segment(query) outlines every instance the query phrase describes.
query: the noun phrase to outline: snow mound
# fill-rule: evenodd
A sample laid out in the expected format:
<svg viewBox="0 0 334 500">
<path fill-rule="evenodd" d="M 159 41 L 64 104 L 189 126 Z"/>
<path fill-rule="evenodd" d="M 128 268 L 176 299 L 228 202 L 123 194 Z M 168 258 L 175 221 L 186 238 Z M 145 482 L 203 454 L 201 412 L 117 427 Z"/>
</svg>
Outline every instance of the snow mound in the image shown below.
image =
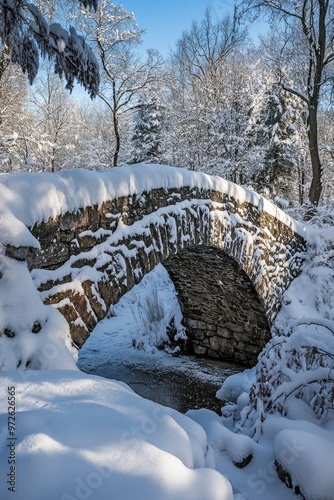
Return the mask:
<svg viewBox="0 0 334 500">
<path fill-rule="evenodd" d="M 17 407 L 16 420 L 20 424 L 10 442 L 15 442 L 15 500 L 27 500 L 27 491 L 33 500 L 86 498 L 97 500 L 112 498 L 118 500 L 135 498 L 141 500 L 233 500 L 232 489 L 228 480 L 216 471 L 206 467 L 214 465 L 204 430 L 192 420 L 169 408 L 163 407 L 140 397 L 124 384 L 113 381 L 86 375 L 77 371 L 45 371 L 23 372 L 4 372 L 0 375 L 1 387 L 15 387 Z M 2 471 L 8 471 L 7 398 L 2 398 L 0 405 L 0 418 L 2 430 L 0 434 L 0 462 Z M 11 499 L 13 495 L 2 480 L 0 487 L 0 495 L 3 500 Z"/>
<path fill-rule="evenodd" d="M 25 263 L 11 259 L 0 254 L 0 301 L 1 305 L 0 318 L 0 370 L 25 369 L 76 369 L 73 358 L 74 352 L 71 353 L 71 341 L 68 324 L 63 316 L 51 306 L 44 305 L 35 286 L 30 273 Z"/>
<path fill-rule="evenodd" d="M 246 369 L 242 372 L 229 376 L 223 383 L 222 387 L 217 391 L 216 396 L 220 400 L 231 403 L 236 403 L 240 395 L 244 393 L 248 393 L 251 387 L 255 380 L 255 369 L 253 368 L 251 369 Z"/>
<path fill-rule="evenodd" d="M 241 464 L 246 459 L 253 455 L 254 442 L 247 436 L 234 433 L 224 426 L 220 417 L 215 413 L 206 409 L 201 409 L 199 410 L 192 410 L 187 412 L 187 416 L 191 418 L 204 428 L 207 434 L 209 443 L 213 445 L 215 449 L 222 453 L 226 458 L 235 464 Z"/>
<path fill-rule="evenodd" d="M 327 432 L 326 438 L 320 436 L 303 430 L 283 430 L 277 434 L 274 443 L 274 452 L 276 460 L 286 473 L 290 476 L 292 487 L 299 489 L 305 500 L 333 500 L 334 496 L 334 477 L 333 473 L 334 453 L 334 434 Z"/>
</svg>

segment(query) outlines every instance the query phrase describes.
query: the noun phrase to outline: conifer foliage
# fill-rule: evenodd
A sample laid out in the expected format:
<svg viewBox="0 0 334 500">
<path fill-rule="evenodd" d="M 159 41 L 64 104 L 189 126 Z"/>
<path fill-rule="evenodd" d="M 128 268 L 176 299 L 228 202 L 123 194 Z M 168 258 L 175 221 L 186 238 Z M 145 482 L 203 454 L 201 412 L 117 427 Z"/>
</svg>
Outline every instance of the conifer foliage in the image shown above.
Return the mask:
<svg viewBox="0 0 334 500">
<path fill-rule="evenodd" d="M 95 56 L 86 43 L 83 37 L 78 34 L 74 28 L 70 27 L 68 32 L 58 23 L 48 23 L 37 6 L 25 0 L 0 0 L 0 35 L 2 50 L 0 57 L 0 79 L 10 63 L 18 64 L 27 75 L 31 84 L 35 80 L 39 67 L 39 54 L 53 61 L 55 65 L 55 72 L 66 80 L 66 86 L 69 90 L 73 89 L 75 79 L 87 90 L 91 97 L 96 97 L 99 86 L 99 70 L 97 61 Z M 97 7 L 96 0 L 79 0 L 83 5 L 93 9 Z"/>
</svg>

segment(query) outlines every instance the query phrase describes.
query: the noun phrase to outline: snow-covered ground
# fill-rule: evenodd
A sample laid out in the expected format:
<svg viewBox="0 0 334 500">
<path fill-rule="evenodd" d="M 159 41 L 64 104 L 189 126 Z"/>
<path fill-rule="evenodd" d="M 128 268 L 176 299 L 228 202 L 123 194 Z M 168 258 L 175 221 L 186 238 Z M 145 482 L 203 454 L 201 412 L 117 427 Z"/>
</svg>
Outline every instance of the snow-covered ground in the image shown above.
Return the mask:
<svg viewBox="0 0 334 500">
<path fill-rule="evenodd" d="M 304 233 L 310 244 L 309 254 L 301 275 L 294 280 L 284 297 L 283 306 L 274 326 L 274 337 L 261 354 L 256 369 L 228 378 L 219 392 L 221 398 L 228 401 L 222 417 L 206 409 L 190 411 L 185 415 L 142 398 L 122 383 L 82 373 L 77 368 L 72 356 L 68 324 L 55 309 L 43 304 L 25 264 L 0 255 L 0 365 L 3 370 L 0 374 L 0 499 L 59 500 L 88 499 L 103 500 L 162 499 L 287 500 L 297 497 L 278 477 L 275 461 L 279 464 L 279 471 L 285 470 L 285 479 L 308 500 L 334 500 L 334 477 L 332 470 L 334 459 L 333 369 L 334 351 L 334 230 L 329 227 L 324 229 L 307 229 Z M 36 176 L 24 177 L 16 186 L 12 176 L 2 176 L 0 185 L 1 243 L 37 244 L 25 226 L 52 214 L 53 206 L 64 211 L 72 207 L 70 187 L 76 175 L 82 184 L 83 204 L 91 191 L 96 204 L 114 188 L 107 174 L 94 184 L 90 173 L 60 175 L 50 192 L 51 177 L 45 177 L 45 183 L 34 184 Z M 160 179 L 153 176 L 149 166 L 138 173 L 135 167 L 128 168 L 131 189 L 144 188 L 147 176 L 155 179 L 150 183 L 202 183 L 211 187 L 237 190 L 235 186 L 200 175 L 162 169 Z M 164 336 L 164 319 L 148 336 L 142 329 L 142 320 L 128 303 L 121 314 L 139 326 L 136 333 L 130 336 L 136 346 L 128 346 L 126 352 L 150 356 L 162 357 L 152 345 Z M 262 198 L 241 189 L 240 196 L 250 197 L 263 206 Z M 31 200 L 21 200 L 22 192 L 27 189 L 27 182 L 31 188 Z M 35 211 L 34 202 L 39 190 L 44 201 Z M 167 316 L 177 306 L 170 295 L 171 305 Z M 5 371 L 14 365 L 19 369 Z"/>
<path fill-rule="evenodd" d="M 126 500 L 138 499 L 145 500 L 196 500 L 213 499 L 229 500 L 233 498 L 230 483 L 214 469 L 215 463 L 214 456 L 203 429 L 191 419 L 171 409 L 162 407 L 137 395 L 124 384 L 75 371 L 52 371 L 44 370 L 24 372 L 18 371 L 1 372 L 1 415 L 0 450 L 1 478 L 0 491 L 1 499 L 34 500 L 69 500 L 78 499 L 107 500 L 111 499 Z M 15 387 L 16 412 L 15 429 L 9 436 L 7 422 L 7 388 Z"/>
<path fill-rule="evenodd" d="M 5 371 L 0 374 L 2 391 L 1 406 L 0 460 L 2 475 L 0 485 L 1 499 L 13 498 L 9 483 L 11 476 L 18 500 L 34 499 L 67 500 L 87 498 L 99 500 L 115 499 L 189 499 L 288 500 L 297 497 L 277 476 L 275 459 L 279 459 L 292 474 L 294 483 L 302 486 L 304 496 L 311 500 L 332 500 L 334 496 L 333 476 L 330 471 L 334 457 L 334 415 L 331 410 L 324 421 L 319 422 L 308 406 L 300 400 L 291 398 L 288 416 L 269 415 L 264 422 L 260 439 L 256 442 L 248 436 L 234 432 L 234 421 L 206 409 L 189 411 L 186 416 L 135 395 L 124 383 L 81 373 L 73 365 L 71 370 Z M 79 361 L 87 363 L 125 360 L 144 364 L 157 362 L 169 367 L 181 360 L 156 349 L 155 342 L 163 337 L 164 328 L 173 313 L 179 327 L 180 313 L 172 285 L 161 265 L 155 273 L 151 274 L 115 307 L 110 318 L 100 323 L 83 349 Z M 247 395 L 255 375 L 254 369 L 227 378 L 219 397 L 238 403 L 241 410 L 247 402 Z M 158 291 L 155 301 L 163 306 L 166 313 L 156 331 L 141 322 L 138 309 L 145 309 L 146 297 L 154 295 L 154 290 Z M 10 421 L 13 437 L 9 433 L 7 396 L 13 401 L 8 389 L 15 386 L 16 421 Z M 9 463 L 14 450 L 15 475 L 5 477 L 11 472 Z M 185 371 L 193 369 L 193 361 L 186 361 L 183 366 Z M 235 465 L 243 462 L 251 457 L 250 463 L 242 469 Z M 308 277 L 305 272 L 299 279 L 302 283 Z M 209 372 L 208 378 L 218 376 Z"/>
</svg>

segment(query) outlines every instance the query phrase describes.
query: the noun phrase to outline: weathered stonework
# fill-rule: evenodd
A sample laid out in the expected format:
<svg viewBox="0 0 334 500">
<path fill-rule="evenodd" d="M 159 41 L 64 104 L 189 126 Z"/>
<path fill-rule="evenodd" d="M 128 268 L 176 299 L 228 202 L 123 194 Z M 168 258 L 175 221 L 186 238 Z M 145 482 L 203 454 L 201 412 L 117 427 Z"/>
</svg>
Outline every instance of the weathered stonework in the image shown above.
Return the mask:
<svg viewBox="0 0 334 500">
<path fill-rule="evenodd" d="M 262 303 L 270 326 L 280 307 L 283 293 L 299 270 L 305 245 L 303 238 L 278 219 L 249 203 L 241 203 L 226 193 L 210 190 L 184 187 L 177 190 L 157 189 L 108 201 L 99 206 L 86 207 L 75 213 L 67 213 L 30 228 L 31 232 L 40 242 L 41 250 L 36 252 L 26 249 L 7 248 L 7 253 L 14 257 L 26 259 L 44 302 L 58 308 L 68 321 L 74 343 L 79 347 L 83 344 L 98 321 L 104 318 L 110 307 L 157 265 L 186 248 L 202 246 L 219 249 L 232 258 L 250 279 Z M 218 335 L 203 339 L 202 345 L 198 345 L 196 353 L 211 355 L 219 350 L 228 351 L 223 324 Z M 243 332 L 234 331 L 237 344 L 230 346 L 229 356 L 235 359 L 237 350 L 255 358 L 263 341 L 261 332 L 256 349 L 237 336 Z M 201 328 L 195 328 L 200 343 Z"/>
<path fill-rule="evenodd" d="M 188 335 L 190 351 L 195 354 L 210 357 L 236 361 L 249 366 L 253 366 L 259 353 L 270 338 L 270 327 L 263 307 L 251 281 L 232 259 L 223 252 L 217 249 L 202 247 L 183 250 L 178 254 L 166 260 L 164 265 L 173 281 L 176 289 Z"/>
</svg>

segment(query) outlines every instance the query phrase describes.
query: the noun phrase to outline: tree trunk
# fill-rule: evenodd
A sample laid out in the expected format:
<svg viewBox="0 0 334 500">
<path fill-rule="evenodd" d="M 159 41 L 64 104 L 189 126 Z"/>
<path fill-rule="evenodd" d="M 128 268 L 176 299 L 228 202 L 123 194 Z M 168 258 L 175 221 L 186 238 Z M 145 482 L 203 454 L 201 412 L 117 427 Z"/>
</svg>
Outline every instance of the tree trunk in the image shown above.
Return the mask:
<svg viewBox="0 0 334 500">
<path fill-rule="evenodd" d="M 322 160 L 319 153 L 318 136 L 318 124 L 317 117 L 320 92 L 326 49 L 326 18 L 328 11 L 328 0 L 318 0 L 319 7 L 318 32 L 318 40 L 314 35 L 312 30 L 316 29 L 316 20 L 313 16 L 313 23 L 311 31 L 305 17 L 303 24 L 304 33 L 308 40 L 310 45 L 310 54 L 308 84 L 309 99 L 308 112 L 309 112 L 307 121 L 308 129 L 309 148 L 312 170 L 312 180 L 309 193 L 309 198 L 311 205 L 306 215 L 306 219 L 309 219 L 316 211 L 320 198 L 322 190 L 322 173 L 323 169 Z M 313 7 L 310 14 L 314 16 Z"/>
<path fill-rule="evenodd" d="M 114 167 L 117 166 L 118 162 L 118 158 L 120 150 L 120 136 L 118 120 L 116 113 L 114 111 L 113 118 L 114 130 L 116 142 L 115 150 L 113 158 L 113 165 Z"/>
<path fill-rule="evenodd" d="M 298 169 L 298 188 L 299 200 L 299 204 L 301 207 L 304 203 L 304 196 L 305 176 L 305 172 L 304 165 L 300 166 L 299 164 Z"/>
<path fill-rule="evenodd" d="M 115 150 L 113 158 L 113 167 L 117 166 L 118 162 L 118 158 L 120 150 L 120 135 L 118 117 L 118 107 L 117 96 L 116 85 L 115 81 L 112 82 L 113 96 L 113 106 L 112 110 L 113 114 L 113 123 L 116 143 Z"/>
<path fill-rule="evenodd" d="M 318 205 L 322 190 L 322 161 L 319 153 L 318 136 L 317 109 L 317 104 L 311 102 L 309 107 L 308 126 L 308 131 L 309 147 L 312 170 L 312 180 L 309 193 L 309 198 L 314 210 Z"/>
<path fill-rule="evenodd" d="M 51 166 L 51 172 L 55 172 L 55 149 L 54 147 L 52 151 Z"/>
</svg>

